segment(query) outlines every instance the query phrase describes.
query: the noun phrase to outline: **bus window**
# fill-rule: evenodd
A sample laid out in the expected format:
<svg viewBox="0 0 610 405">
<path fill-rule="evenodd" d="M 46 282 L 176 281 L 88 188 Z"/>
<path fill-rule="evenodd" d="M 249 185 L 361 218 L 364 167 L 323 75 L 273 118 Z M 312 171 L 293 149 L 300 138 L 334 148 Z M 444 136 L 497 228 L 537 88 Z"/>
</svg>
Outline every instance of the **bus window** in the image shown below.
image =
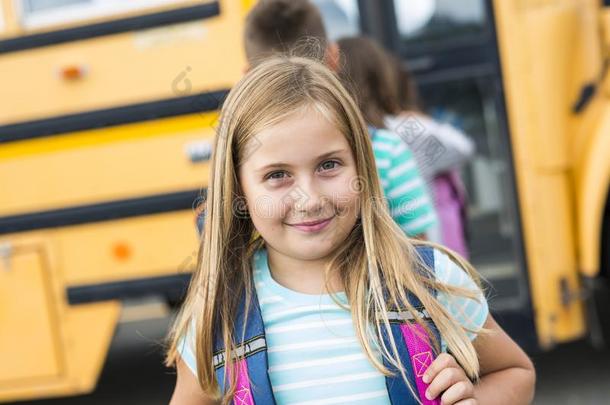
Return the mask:
<svg viewBox="0 0 610 405">
<path fill-rule="evenodd" d="M 444 39 L 451 39 L 480 34 L 485 28 L 485 10 L 483 0 L 463 0 L 459 1 L 449 0 L 394 0 L 394 6 L 396 15 L 398 32 L 402 40 L 409 43 L 434 42 Z"/>
<path fill-rule="evenodd" d="M 493 91 L 493 78 L 482 76 L 421 85 L 422 97 L 425 101 L 427 112 L 438 120 L 447 122 L 463 130 L 475 142 L 476 148 L 475 158 L 462 170 L 462 178 L 468 193 L 468 242 L 472 261 L 483 276 L 491 280 L 509 279 L 514 277 L 519 261 L 514 257 L 518 247 L 513 244 L 519 237 L 515 225 L 517 221 L 513 207 L 515 199 L 510 176 L 511 171 L 508 139 L 501 134 Z M 513 295 L 506 291 L 501 291 L 506 295 Z"/>
<path fill-rule="evenodd" d="M 313 2 L 320 9 L 324 22 L 328 37 L 332 42 L 342 37 L 353 36 L 357 35 L 361 32 L 360 21 L 360 15 L 357 0 L 313 0 Z"/>
<path fill-rule="evenodd" d="M 128 1 L 112 0 L 25 0 L 21 2 L 22 25 L 26 28 L 40 28 L 54 25 L 58 25 L 77 22 L 89 19 L 142 10 L 164 5 L 184 2 L 179 0 L 134 0 Z"/>
</svg>

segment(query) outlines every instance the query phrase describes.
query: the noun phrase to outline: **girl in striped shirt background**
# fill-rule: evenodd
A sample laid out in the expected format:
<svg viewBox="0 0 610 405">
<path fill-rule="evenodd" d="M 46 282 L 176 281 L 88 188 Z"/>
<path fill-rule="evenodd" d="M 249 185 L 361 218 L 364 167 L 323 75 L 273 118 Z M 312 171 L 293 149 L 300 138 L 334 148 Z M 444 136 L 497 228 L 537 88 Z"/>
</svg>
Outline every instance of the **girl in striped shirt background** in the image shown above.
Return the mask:
<svg viewBox="0 0 610 405">
<path fill-rule="evenodd" d="M 473 268 L 460 257 L 440 247 L 408 238 L 390 215 L 382 193 L 366 124 L 354 101 L 332 72 L 318 62 L 298 57 L 271 58 L 253 69 L 233 88 L 223 106 L 212 162 L 206 221 L 198 263 L 187 298 L 172 330 L 166 363 L 177 366 L 178 376 L 172 404 L 236 403 L 241 404 L 526 404 L 532 400 L 535 373 L 529 359 L 492 319 Z"/>
</svg>

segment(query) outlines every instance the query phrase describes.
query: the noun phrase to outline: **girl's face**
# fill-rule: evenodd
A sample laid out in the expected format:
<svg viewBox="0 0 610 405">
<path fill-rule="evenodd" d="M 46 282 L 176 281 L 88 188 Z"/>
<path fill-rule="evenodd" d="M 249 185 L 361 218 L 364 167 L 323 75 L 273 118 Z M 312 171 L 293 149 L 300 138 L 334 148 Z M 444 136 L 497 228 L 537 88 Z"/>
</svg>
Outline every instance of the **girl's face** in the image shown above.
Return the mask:
<svg viewBox="0 0 610 405">
<path fill-rule="evenodd" d="M 319 112 L 308 106 L 296 112 L 284 120 L 256 134 L 250 145 L 246 146 L 248 152 L 239 170 L 239 179 L 245 198 L 249 213 L 255 227 L 265 241 L 268 248 L 288 258 L 306 261 L 323 259 L 330 255 L 345 239 L 355 225 L 359 211 L 359 199 L 357 175 L 354 159 L 349 145 L 343 134 Z"/>
</svg>

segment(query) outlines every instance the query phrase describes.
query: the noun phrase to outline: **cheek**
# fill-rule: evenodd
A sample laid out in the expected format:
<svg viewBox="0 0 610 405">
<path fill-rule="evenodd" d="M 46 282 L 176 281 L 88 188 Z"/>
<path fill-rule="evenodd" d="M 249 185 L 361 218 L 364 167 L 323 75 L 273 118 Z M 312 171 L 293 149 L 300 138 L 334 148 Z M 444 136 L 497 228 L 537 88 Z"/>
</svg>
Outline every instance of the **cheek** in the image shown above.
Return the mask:
<svg viewBox="0 0 610 405">
<path fill-rule="evenodd" d="M 327 195 L 331 197 L 335 205 L 340 212 L 354 211 L 359 209 L 360 193 L 359 188 L 358 177 L 354 174 L 349 176 L 343 176 L 328 184 L 328 191 Z"/>
<path fill-rule="evenodd" d="M 269 226 L 269 224 L 280 221 L 285 217 L 287 210 L 287 206 L 283 202 L 281 197 L 278 193 L 269 191 L 263 188 L 260 188 L 246 197 L 248 202 L 248 209 L 255 226 Z"/>
</svg>

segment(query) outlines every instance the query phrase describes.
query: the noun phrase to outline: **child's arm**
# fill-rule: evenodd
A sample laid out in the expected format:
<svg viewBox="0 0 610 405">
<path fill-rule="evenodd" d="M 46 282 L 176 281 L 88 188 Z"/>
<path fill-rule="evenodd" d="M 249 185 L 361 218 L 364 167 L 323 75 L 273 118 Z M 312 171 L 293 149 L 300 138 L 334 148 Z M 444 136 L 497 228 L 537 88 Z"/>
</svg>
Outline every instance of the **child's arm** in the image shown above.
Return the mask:
<svg viewBox="0 0 610 405">
<path fill-rule="evenodd" d="M 527 356 L 521 349 L 502 329 L 489 314 L 483 328 L 491 330 L 491 334 L 478 337 L 473 343 L 478 355 L 481 367 L 481 376 L 479 384 L 473 385 L 452 356 L 444 353 L 435 360 L 425 373 L 424 381 L 431 381 L 428 390 L 431 398 L 441 397 L 442 405 L 455 404 L 464 405 L 479 404 L 483 405 L 487 404 L 500 405 L 530 404 L 533 399 L 535 383 L 535 371 L 533 365 Z"/>
<path fill-rule="evenodd" d="M 481 376 L 480 383 L 475 386 L 475 396 L 481 404 L 530 404 L 533 400 L 535 384 L 535 370 L 531 361 L 523 351 L 504 331 L 490 315 L 483 327 L 492 330 L 492 334 L 479 336 L 473 343 L 478 354 L 481 368 Z"/>
<path fill-rule="evenodd" d="M 195 376 L 186 364 L 180 357 L 177 361 L 177 380 L 173 395 L 170 401 L 170 405 L 216 405 L 219 403 L 203 393 Z"/>
</svg>

